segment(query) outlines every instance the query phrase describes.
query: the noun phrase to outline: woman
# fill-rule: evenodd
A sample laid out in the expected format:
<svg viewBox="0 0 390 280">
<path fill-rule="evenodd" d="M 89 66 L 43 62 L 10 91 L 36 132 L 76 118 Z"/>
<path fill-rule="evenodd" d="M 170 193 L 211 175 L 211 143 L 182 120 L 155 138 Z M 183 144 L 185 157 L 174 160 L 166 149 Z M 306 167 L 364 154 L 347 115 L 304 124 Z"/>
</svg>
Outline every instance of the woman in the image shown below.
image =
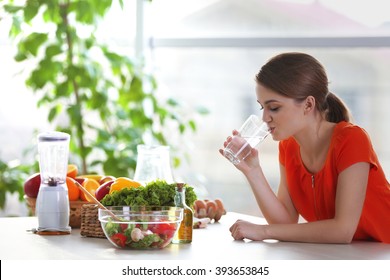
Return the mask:
<svg viewBox="0 0 390 280">
<path fill-rule="evenodd" d="M 353 240 L 371 240 L 390 243 L 390 186 L 380 165 L 367 133 L 361 128 L 351 123 L 348 110 L 341 100 L 328 90 L 328 82 L 324 67 L 314 58 L 304 53 L 287 53 L 276 56 L 264 65 L 256 76 L 256 91 L 257 101 L 263 110 L 263 120 L 268 124 L 273 139 L 279 141 L 280 183 L 276 196 L 266 180 L 259 163 L 257 150 L 253 148 L 250 155 L 236 166 L 247 178 L 260 208 L 269 225 L 258 225 L 239 220 L 231 226 L 230 230 L 234 239 L 249 239 L 254 240 L 275 239 L 285 241 L 327 243 L 349 243 Z M 307 223 L 298 223 L 299 214 L 305 219 Z M 225 148 L 232 137 L 228 137 L 224 144 Z M 234 136 L 239 132 L 233 131 Z"/>
</svg>

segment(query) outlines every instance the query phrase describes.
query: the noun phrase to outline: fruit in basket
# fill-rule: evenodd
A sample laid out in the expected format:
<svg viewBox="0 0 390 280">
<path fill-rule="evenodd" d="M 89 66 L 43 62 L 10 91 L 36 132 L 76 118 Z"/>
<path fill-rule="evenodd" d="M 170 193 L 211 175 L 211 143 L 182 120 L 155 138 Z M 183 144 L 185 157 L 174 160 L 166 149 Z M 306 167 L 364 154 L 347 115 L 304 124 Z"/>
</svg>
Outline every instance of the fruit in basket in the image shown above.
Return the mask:
<svg viewBox="0 0 390 280">
<path fill-rule="evenodd" d="M 118 191 L 124 188 L 130 188 L 137 187 L 141 186 L 141 183 L 138 182 L 133 180 L 126 177 L 118 177 L 111 186 L 109 193 L 113 193 L 114 191 Z"/>
<path fill-rule="evenodd" d="M 76 184 L 76 180 L 71 177 L 67 177 L 66 180 L 66 184 L 68 188 L 68 193 L 69 201 L 75 201 L 79 200 L 80 196 L 80 191 Z"/>
<path fill-rule="evenodd" d="M 102 185 L 107 182 L 116 180 L 117 179 L 113 176 L 107 175 L 105 176 L 104 176 L 99 180 L 99 184 Z"/>
<path fill-rule="evenodd" d="M 109 194 L 111 186 L 114 182 L 114 180 L 110 180 L 112 181 L 108 181 L 100 185 L 98 189 L 96 190 L 95 195 L 96 199 L 101 200 L 108 194 Z"/>
<path fill-rule="evenodd" d="M 80 184 L 82 185 L 86 178 L 76 177 L 75 180 L 76 181 Z"/>
<path fill-rule="evenodd" d="M 91 195 L 95 196 L 95 193 L 97 189 L 98 189 L 100 185 L 99 184 L 96 180 L 92 179 L 85 178 L 85 179 L 82 184 L 82 185 Z M 94 202 L 94 201 L 85 195 L 84 192 L 81 192 L 80 195 L 81 200 L 90 202 Z"/>
<path fill-rule="evenodd" d="M 99 184 L 99 181 L 103 178 L 101 177 L 105 177 L 103 175 L 93 174 L 83 174 L 85 175 L 81 175 L 77 176 L 77 178 L 92 179 L 98 182 Z"/>
<path fill-rule="evenodd" d="M 38 195 L 39 190 L 41 181 L 40 173 L 36 173 L 27 178 L 27 179 L 24 184 L 24 191 L 27 196 L 32 198 L 36 198 Z"/>
<path fill-rule="evenodd" d="M 78 169 L 77 165 L 73 164 L 68 164 L 67 173 L 67 177 L 75 178 L 76 177 L 78 173 Z"/>
<path fill-rule="evenodd" d="M 78 175 L 78 169 L 77 165 L 73 164 L 68 164 L 67 169 L 66 186 L 67 184 L 69 201 L 79 201 L 94 202 L 82 192 L 79 189 L 76 184 L 76 181 L 89 191 L 92 195 L 96 197 L 96 192 L 100 186 L 101 188 L 98 193 L 98 198 L 102 199 L 109 191 L 111 185 L 116 179 L 115 177 L 108 175 L 89 174 L 83 175 Z M 37 198 L 41 182 L 40 173 L 35 173 L 26 179 L 24 183 L 24 190 L 26 197 L 33 198 Z M 130 181 L 134 184 L 139 184 L 138 182 Z M 119 182 L 123 181 L 122 178 Z"/>
</svg>

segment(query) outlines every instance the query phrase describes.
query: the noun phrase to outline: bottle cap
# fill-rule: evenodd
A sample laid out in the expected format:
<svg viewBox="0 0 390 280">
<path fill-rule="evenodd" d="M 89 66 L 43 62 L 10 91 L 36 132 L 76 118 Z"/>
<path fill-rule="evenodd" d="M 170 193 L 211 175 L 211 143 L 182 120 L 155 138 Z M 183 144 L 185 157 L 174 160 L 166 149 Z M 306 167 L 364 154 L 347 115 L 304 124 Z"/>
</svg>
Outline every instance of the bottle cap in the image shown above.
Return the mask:
<svg viewBox="0 0 390 280">
<path fill-rule="evenodd" d="M 176 183 L 176 187 L 177 191 L 181 192 L 182 191 L 184 187 L 184 183 Z"/>
</svg>

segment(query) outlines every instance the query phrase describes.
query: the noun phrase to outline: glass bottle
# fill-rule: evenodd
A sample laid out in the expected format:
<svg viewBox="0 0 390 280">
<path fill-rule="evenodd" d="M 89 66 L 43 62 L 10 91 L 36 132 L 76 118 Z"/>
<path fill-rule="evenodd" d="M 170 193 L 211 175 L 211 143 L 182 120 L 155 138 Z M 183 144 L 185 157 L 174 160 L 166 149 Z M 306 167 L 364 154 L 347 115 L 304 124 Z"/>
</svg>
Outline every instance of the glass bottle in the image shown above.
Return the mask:
<svg viewBox="0 0 390 280">
<path fill-rule="evenodd" d="M 176 190 L 175 199 L 174 197 L 175 206 L 183 208 L 183 219 L 180 225 L 179 229 L 173 239 L 172 243 L 191 243 L 192 241 L 193 223 L 193 212 L 191 208 L 187 205 L 186 206 L 185 197 L 185 188 L 183 183 L 177 183 L 175 190 Z"/>
</svg>

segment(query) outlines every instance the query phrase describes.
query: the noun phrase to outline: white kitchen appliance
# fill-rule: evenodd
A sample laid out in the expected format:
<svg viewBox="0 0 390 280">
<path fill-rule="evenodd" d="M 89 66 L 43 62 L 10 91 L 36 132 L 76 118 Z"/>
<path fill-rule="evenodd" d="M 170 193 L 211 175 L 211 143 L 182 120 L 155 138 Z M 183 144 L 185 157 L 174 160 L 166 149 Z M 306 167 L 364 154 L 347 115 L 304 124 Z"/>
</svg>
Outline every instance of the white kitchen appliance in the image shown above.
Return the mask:
<svg viewBox="0 0 390 280">
<path fill-rule="evenodd" d="M 68 163 L 69 146 L 70 134 L 55 131 L 39 134 L 38 139 L 39 167 L 40 168 L 41 182 L 36 203 L 36 212 L 38 219 L 39 226 L 37 232 L 46 232 L 47 234 L 70 233 L 71 229 L 69 225 L 69 216 L 70 210 L 69 206 L 68 191 L 66 184 L 66 180 Z"/>
</svg>

